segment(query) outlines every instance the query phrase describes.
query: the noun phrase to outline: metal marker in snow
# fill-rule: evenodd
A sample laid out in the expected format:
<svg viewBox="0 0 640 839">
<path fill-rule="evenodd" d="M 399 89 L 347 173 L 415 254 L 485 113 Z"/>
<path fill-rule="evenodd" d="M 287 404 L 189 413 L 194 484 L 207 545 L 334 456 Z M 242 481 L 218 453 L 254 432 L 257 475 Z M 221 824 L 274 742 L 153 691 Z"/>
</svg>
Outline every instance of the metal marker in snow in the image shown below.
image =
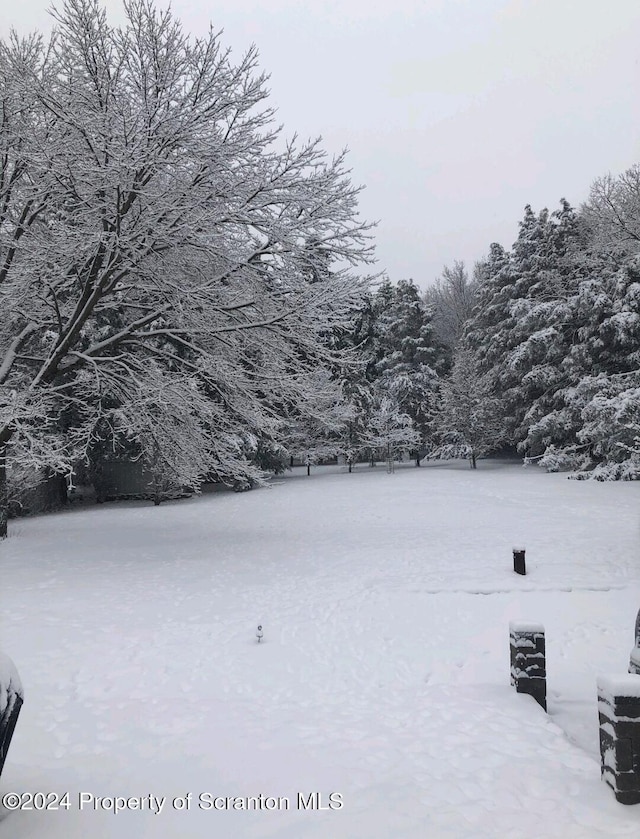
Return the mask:
<svg viewBox="0 0 640 839">
<path fill-rule="evenodd" d="M 263 634 L 262 625 L 258 625 L 256 635 L 258 642 L 259 644 L 263 638 Z"/>
</svg>

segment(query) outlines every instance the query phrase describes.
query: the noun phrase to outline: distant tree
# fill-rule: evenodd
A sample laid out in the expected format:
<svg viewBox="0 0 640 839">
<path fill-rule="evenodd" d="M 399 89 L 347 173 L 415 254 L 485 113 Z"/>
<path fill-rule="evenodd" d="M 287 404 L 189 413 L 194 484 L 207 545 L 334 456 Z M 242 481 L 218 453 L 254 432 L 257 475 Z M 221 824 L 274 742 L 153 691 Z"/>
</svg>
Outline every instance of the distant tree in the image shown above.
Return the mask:
<svg viewBox="0 0 640 839">
<path fill-rule="evenodd" d="M 639 477 L 637 445 L 640 429 L 638 422 L 640 351 L 640 263 L 637 258 L 631 260 L 612 276 L 583 281 L 572 303 L 573 315 L 580 324 L 575 341 L 560 366 L 566 377 L 566 385 L 558 392 L 557 409 L 549 413 L 540 421 L 538 430 L 545 433 L 545 442 L 564 456 L 578 458 L 577 467 L 596 466 L 594 477 Z M 544 456 L 543 465 L 548 465 L 549 457 Z"/>
<path fill-rule="evenodd" d="M 582 208 L 582 213 L 591 230 L 594 239 L 600 249 L 609 253 L 619 264 L 629 256 L 640 252 L 640 164 L 636 164 L 618 176 L 608 174 L 598 178 L 592 183 L 589 198 Z"/>
<path fill-rule="evenodd" d="M 439 431 L 440 445 L 434 454 L 440 457 L 463 457 L 469 459 L 471 468 L 476 469 L 477 459 L 497 450 L 505 441 L 504 420 L 501 403 L 493 394 L 492 384 L 487 375 L 481 373 L 472 352 L 460 347 L 456 352 L 451 374 L 442 382 L 440 409 L 437 416 L 437 426 Z"/>
<path fill-rule="evenodd" d="M 471 315 L 476 302 L 476 293 L 477 281 L 469 279 L 468 273 L 463 262 L 455 260 L 452 267 L 445 266 L 440 277 L 425 292 L 424 301 L 434 309 L 432 319 L 434 330 L 440 341 L 450 347 L 455 347 L 462 336 L 464 325 Z"/>
<path fill-rule="evenodd" d="M 566 381 L 560 365 L 574 339 L 575 324 L 570 312 L 570 301 L 576 293 L 583 274 L 583 265 L 577 257 L 583 245 L 583 229 L 575 212 L 566 201 L 562 201 L 560 210 L 550 214 L 546 209 L 537 214 L 527 205 L 512 252 L 508 254 L 495 244 L 483 270 L 485 277 L 478 290 L 478 305 L 465 330 L 465 345 L 475 352 L 482 371 L 492 378 L 495 394 L 505 401 L 506 432 L 512 444 L 527 448 L 534 444 L 529 431 L 553 408 L 555 395 Z"/>
<path fill-rule="evenodd" d="M 343 419 L 342 430 L 337 448 L 338 453 L 344 455 L 351 472 L 353 464 L 367 456 L 371 457 L 371 417 L 374 412 L 374 395 L 373 386 L 365 379 L 352 376 L 343 383 L 343 396 L 346 407 L 342 415 Z"/>
<path fill-rule="evenodd" d="M 503 364 L 505 355 L 506 343 L 504 332 L 506 324 L 510 317 L 510 309 L 514 279 L 511 255 L 499 243 L 492 243 L 488 255 L 483 261 L 482 280 L 477 290 L 477 301 L 471 317 L 464 326 L 464 344 L 475 351 L 479 365 L 484 371 L 495 370 Z"/>
<path fill-rule="evenodd" d="M 426 305 L 413 281 L 400 281 L 396 286 L 384 283 L 374 298 L 374 341 L 375 361 L 371 368 L 374 381 L 387 400 L 395 400 L 399 413 L 408 415 L 417 434 L 416 445 L 412 448 L 417 466 L 427 447 L 432 431 L 432 422 L 438 395 L 439 377 L 447 368 L 449 360 L 449 352 L 436 336 L 431 320 L 431 309 Z"/>
<path fill-rule="evenodd" d="M 311 463 L 315 463 L 323 459 L 333 457 L 343 449 L 341 443 L 350 414 L 349 404 L 342 398 L 339 385 L 329 371 L 321 368 L 308 374 L 306 385 L 306 400 L 298 404 L 296 409 L 286 421 L 286 430 L 283 436 L 286 441 L 286 449 L 290 456 L 307 460 Z"/>
<path fill-rule="evenodd" d="M 414 427 L 411 417 L 400 410 L 397 400 L 385 394 L 383 389 L 377 388 L 374 400 L 371 406 L 368 422 L 366 443 L 371 452 L 380 452 L 389 463 L 395 461 L 403 451 L 415 450 L 420 442 L 420 434 Z"/>
</svg>

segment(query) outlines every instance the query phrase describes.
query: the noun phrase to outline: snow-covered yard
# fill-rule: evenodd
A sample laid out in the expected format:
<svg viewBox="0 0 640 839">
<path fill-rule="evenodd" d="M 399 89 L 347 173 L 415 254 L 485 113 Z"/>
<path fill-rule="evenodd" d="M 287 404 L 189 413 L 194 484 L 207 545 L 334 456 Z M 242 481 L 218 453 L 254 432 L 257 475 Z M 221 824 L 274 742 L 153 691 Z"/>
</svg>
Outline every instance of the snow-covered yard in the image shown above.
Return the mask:
<svg viewBox="0 0 640 839">
<path fill-rule="evenodd" d="M 69 793 L 70 809 L 8 813 L 0 822 L 0 839 L 173 838 L 177 839 L 328 839 L 438 839 L 442 837 L 607 837 L 640 835 L 640 807 L 623 807 L 600 779 L 595 680 L 600 673 L 626 673 L 640 596 L 640 484 L 579 482 L 518 465 L 484 461 L 475 473 L 459 462 L 400 468 L 393 474 L 360 466 L 351 476 L 338 468 L 284 476 L 267 489 L 244 494 L 220 493 L 165 505 L 116 504 L 13 522 L 1 559 L 1 643 L 21 671 L 26 700 L 0 784 L 0 791 Z M 546 627 L 549 715 L 509 685 L 508 623 L 520 619 L 539 621 Z M 263 795 L 281 799 L 279 808 L 247 811 L 207 808 L 214 796 L 244 798 Z M 298 793 L 316 793 L 342 807 L 324 810 L 298 809 Z M 133 798 L 145 810 L 103 811 L 97 796 Z M 512 546 L 527 547 L 527 577 L 512 571 Z M 174 809 L 173 799 L 192 794 L 189 809 Z"/>
</svg>

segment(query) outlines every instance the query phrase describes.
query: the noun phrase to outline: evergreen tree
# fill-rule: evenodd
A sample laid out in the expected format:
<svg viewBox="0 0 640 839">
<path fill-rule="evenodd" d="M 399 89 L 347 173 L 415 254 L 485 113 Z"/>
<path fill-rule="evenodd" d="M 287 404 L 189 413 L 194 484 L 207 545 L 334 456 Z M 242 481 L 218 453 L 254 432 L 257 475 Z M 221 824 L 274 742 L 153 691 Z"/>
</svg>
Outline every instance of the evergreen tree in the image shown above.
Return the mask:
<svg viewBox="0 0 640 839">
<path fill-rule="evenodd" d="M 432 321 L 432 309 L 426 305 L 413 281 L 402 280 L 395 287 L 386 282 L 379 290 L 374 301 L 375 320 L 373 346 L 376 360 L 370 369 L 379 390 L 396 403 L 400 413 L 408 415 L 418 436 L 413 451 L 417 466 L 428 447 L 433 428 L 433 418 L 438 397 L 439 377 L 448 368 L 449 352 L 436 336 Z"/>
<path fill-rule="evenodd" d="M 533 445 L 528 431 L 552 408 L 554 395 L 564 382 L 559 366 L 571 342 L 573 326 L 567 304 L 581 278 L 581 268 L 576 256 L 580 248 L 582 232 L 577 214 L 564 199 L 560 210 L 550 215 L 546 209 L 536 215 L 530 206 L 526 207 L 517 240 L 509 256 L 498 246 L 493 246 L 489 258 L 483 266 L 484 278 L 478 292 L 478 305 L 466 330 L 465 345 L 475 351 L 482 370 L 492 378 L 495 394 L 505 401 L 506 431 L 510 443 L 526 447 Z"/>
<path fill-rule="evenodd" d="M 543 465 L 552 465 L 555 458 L 564 457 L 568 465 L 584 466 L 589 462 L 598 466 L 595 476 L 624 477 L 637 476 L 637 437 L 640 432 L 636 419 L 640 365 L 640 259 L 631 260 L 612 277 L 583 281 L 574 301 L 581 325 L 576 334 L 576 340 L 562 364 L 569 382 L 560 392 L 561 408 L 544 418 L 548 442 L 554 444 L 554 450 L 543 459 Z M 572 428 L 573 436 L 563 439 L 557 430 L 559 425 Z"/>
</svg>

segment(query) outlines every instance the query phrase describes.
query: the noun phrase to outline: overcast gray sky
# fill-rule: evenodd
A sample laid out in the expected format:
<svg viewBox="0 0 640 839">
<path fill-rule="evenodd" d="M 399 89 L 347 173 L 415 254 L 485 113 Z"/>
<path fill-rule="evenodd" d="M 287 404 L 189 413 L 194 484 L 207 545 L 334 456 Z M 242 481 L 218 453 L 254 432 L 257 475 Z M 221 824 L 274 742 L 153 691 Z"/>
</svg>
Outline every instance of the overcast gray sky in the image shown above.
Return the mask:
<svg viewBox="0 0 640 839">
<path fill-rule="evenodd" d="M 312 138 L 320 134 L 329 153 L 349 147 L 353 182 L 367 186 L 360 201 L 363 217 L 380 222 L 376 233 L 378 264 L 394 280 L 410 277 L 424 287 L 440 274 L 443 266 L 461 258 L 470 266 L 496 241 L 510 247 L 525 204 L 554 209 L 562 196 L 577 205 L 586 198 L 591 180 L 608 171 L 619 172 L 640 160 L 640 0 L 331 0 L 173 0 L 172 10 L 192 34 L 203 34 L 210 23 L 224 31 L 223 42 L 240 56 L 253 42 L 259 47 L 262 68 L 270 74 L 271 100 L 288 132 Z M 49 0 L 2 0 L 0 31 L 50 29 Z M 122 17 L 120 0 L 104 0 L 114 23 Z"/>
</svg>

